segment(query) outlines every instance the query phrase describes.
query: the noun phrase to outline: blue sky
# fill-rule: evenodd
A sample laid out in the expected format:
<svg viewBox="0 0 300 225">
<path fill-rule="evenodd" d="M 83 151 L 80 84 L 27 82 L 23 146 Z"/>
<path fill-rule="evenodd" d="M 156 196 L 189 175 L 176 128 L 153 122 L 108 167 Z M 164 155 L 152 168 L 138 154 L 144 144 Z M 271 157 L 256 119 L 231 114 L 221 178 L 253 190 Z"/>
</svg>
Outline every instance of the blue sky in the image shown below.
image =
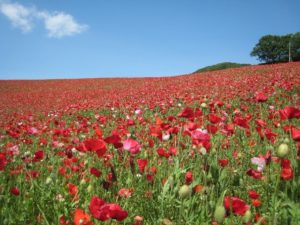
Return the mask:
<svg viewBox="0 0 300 225">
<path fill-rule="evenodd" d="M 274 34 L 281 35 L 300 31 L 300 0 L 251 0 L 246 1 L 236 0 L 212 0 L 208 1 L 192 0 L 126 0 L 91 0 L 87 1 L 81 0 L 72 1 L 68 0 L 20 0 L 16 1 L 0 0 L 0 79 L 35 79 L 105 77 L 165 76 L 189 73 L 199 68 L 220 62 L 229 61 L 254 64 L 259 62 L 254 58 L 250 56 L 250 52 L 261 36 L 268 34 Z"/>
</svg>

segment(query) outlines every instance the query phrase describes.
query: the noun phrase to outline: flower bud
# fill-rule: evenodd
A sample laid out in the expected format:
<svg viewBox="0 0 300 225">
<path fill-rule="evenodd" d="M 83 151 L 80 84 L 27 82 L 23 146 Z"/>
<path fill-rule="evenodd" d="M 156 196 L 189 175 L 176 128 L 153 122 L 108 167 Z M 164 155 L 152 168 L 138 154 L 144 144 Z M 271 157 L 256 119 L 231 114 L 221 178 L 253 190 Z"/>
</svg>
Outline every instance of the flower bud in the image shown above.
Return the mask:
<svg viewBox="0 0 300 225">
<path fill-rule="evenodd" d="M 289 148 L 287 144 L 285 143 L 281 143 L 283 144 L 280 144 L 277 150 L 277 153 L 278 157 L 283 158 L 288 155 L 289 151 Z"/>
<path fill-rule="evenodd" d="M 221 224 L 221 222 L 222 224 L 225 218 L 226 212 L 224 207 L 222 206 L 217 206 L 214 213 L 214 217 L 217 222 Z"/>
<path fill-rule="evenodd" d="M 91 193 L 93 191 L 93 187 L 90 183 L 90 185 L 88 185 L 87 190 L 88 193 Z"/>
<path fill-rule="evenodd" d="M 202 155 L 206 155 L 207 153 L 207 151 L 205 147 L 201 147 L 200 150 L 200 151 Z"/>
<path fill-rule="evenodd" d="M 202 102 L 200 106 L 203 108 L 206 108 L 207 106 L 207 104 L 203 102 L 203 104 Z"/>
<path fill-rule="evenodd" d="M 252 217 L 252 214 L 250 210 L 247 210 L 244 215 L 243 218 L 243 222 L 246 223 L 250 222 Z"/>
<path fill-rule="evenodd" d="M 286 138 L 282 141 L 287 144 L 290 142 L 289 138 Z"/>
<path fill-rule="evenodd" d="M 189 186 L 188 185 L 185 185 L 181 186 L 178 192 L 180 198 L 183 198 L 181 199 L 189 197 L 191 194 L 191 190 Z"/>
<path fill-rule="evenodd" d="M 45 184 L 50 185 L 48 184 L 52 183 L 52 181 L 53 181 L 51 177 L 50 176 L 46 178 Z"/>
<path fill-rule="evenodd" d="M 82 185 L 86 184 L 86 183 L 85 179 L 81 179 L 80 181 L 80 185 Z"/>
</svg>

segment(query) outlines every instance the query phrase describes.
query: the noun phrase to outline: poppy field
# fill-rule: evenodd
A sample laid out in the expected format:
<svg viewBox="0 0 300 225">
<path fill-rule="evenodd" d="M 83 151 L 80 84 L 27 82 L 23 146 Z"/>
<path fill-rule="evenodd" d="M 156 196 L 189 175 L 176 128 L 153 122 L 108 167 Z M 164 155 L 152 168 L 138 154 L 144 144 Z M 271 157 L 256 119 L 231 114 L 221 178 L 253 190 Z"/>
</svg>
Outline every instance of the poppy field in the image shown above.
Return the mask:
<svg viewBox="0 0 300 225">
<path fill-rule="evenodd" d="M 0 81 L 0 224 L 93 225 L 99 224 L 162 225 L 209 225 L 264 224 L 277 225 L 300 224 L 300 62 L 269 65 L 249 66 L 240 68 L 159 78 L 112 78 L 32 81 Z"/>
</svg>

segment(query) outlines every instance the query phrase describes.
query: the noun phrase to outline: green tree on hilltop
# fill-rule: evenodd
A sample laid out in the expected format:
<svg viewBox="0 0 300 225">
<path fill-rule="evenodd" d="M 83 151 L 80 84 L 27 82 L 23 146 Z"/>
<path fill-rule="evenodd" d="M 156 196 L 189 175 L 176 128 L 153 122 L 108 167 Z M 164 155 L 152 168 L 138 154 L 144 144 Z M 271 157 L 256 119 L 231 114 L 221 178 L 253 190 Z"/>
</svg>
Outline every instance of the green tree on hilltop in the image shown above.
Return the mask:
<svg viewBox="0 0 300 225">
<path fill-rule="evenodd" d="M 299 60 L 300 58 L 300 32 L 293 34 L 289 34 L 281 36 L 277 35 L 266 35 L 262 37 L 253 49 L 250 56 L 255 56 L 261 61 L 267 63 L 283 62 Z"/>
</svg>

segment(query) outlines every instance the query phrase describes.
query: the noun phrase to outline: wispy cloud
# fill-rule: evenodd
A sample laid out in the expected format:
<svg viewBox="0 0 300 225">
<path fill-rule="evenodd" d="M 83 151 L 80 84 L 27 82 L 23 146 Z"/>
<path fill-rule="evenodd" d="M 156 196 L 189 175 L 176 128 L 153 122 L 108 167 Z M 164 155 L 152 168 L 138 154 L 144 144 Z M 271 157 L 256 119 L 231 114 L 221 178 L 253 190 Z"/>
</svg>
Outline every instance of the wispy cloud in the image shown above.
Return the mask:
<svg viewBox="0 0 300 225">
<path fill-rule="evenodd" d="M 33 28 L 33 10 L 18 3 L 4 3 L 0 2 L 0 9 L 1 13 L 7 17 L 11 22 L 13 26 L 18 28 L 22 30 L 24 32 L 28 32 L 32 30 Z"/>
<path fill-rule="evenodd" d="M 78 23 L 73 16 L 64 12 L 51 12 L 43 10 L 39 10 L 35 7 L 27 7 L 19 3 L 4 2 L 0 0 L 0 12 L 9 19 L 13 27 L 19 28 L 22 32 L 26 33 L 32 31 L 36 22 L 42 20 L 49 37 L 54 38 L 62 38 L 62 37 L 75 35 L 81 33 L 89 27 L 87 25 Z"/>
</svg>

